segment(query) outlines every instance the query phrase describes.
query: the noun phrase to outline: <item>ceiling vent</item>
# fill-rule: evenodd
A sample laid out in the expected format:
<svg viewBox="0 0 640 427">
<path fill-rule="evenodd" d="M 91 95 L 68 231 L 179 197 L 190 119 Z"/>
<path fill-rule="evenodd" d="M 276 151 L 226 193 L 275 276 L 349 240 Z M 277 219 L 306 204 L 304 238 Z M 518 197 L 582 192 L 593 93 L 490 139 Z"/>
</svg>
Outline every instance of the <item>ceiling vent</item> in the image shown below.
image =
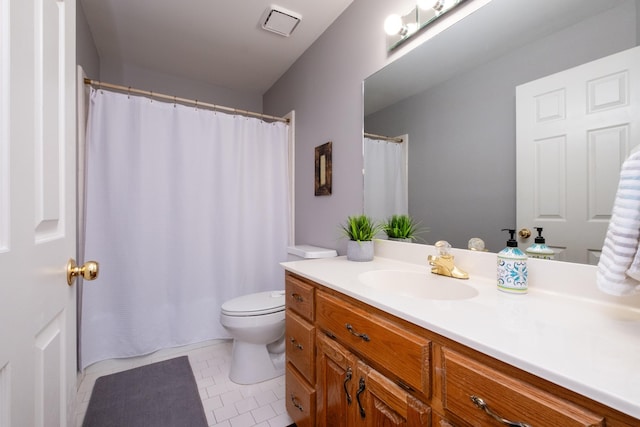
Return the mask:
<svg viewBox="0 0 640 427">
<path fill-rule="evenodd" d="M 293 31 L 301 21 L 301 15 L 278 6 L 272 5 L 265 12 L 261 21 L 261 27 L 264 29 L 286 37 L 290 36 Z"/>
</svg>

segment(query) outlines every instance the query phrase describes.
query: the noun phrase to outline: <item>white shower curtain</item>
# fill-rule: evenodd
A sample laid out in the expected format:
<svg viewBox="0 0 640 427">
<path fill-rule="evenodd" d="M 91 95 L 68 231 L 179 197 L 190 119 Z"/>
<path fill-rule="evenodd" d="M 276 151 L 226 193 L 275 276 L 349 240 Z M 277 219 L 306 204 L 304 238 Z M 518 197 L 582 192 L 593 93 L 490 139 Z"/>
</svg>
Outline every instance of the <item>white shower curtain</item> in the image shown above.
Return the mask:
<svg viewBox="0 0 640 427">
<path fill-rule="evenodd" d="M 229 336 L 219 322 L 220 307 L 224 301 L 243 294 L 284 288 L 284 274 L 279 262 L 286 260 L 289 224 L 288 126 L 283 123 L 267 123 L 257 119 L 235 116 L 97 89 L 92 91 L 87 136 L 87 197 L 85 258 L 100 261 L 100 277 L 84 285 L 81 330 L 82 368 L 100 360 L 141 355 L 160 349 Z"/>
<path fill-rule="evenodd" d="M 391 142 L 364 137 L 364 213 L 378 221 L 383 221 L 395 214 L 408 214 L 408 195 L 407 180 L 406 135 L 401 143 Z"/>
</svg>

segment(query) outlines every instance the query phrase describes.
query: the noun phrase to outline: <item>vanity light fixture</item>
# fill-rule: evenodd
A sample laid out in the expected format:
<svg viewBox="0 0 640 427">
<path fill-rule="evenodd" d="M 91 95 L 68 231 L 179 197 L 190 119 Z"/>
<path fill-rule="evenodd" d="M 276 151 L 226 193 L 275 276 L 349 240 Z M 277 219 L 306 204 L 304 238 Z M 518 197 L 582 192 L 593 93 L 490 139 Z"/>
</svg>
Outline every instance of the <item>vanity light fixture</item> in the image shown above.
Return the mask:
<svg viewBox="0 0 640 427">
<path fill-rule="evenodd" d="M 384 26 L 385 33 L 387 34 L 387 42 L 389 49 L 394 48 L 417 31 L 419 29 L 418 20 L 417 8 L 414 7 L 412 10 L 403 15 L 394 14 L 390 15 L 385 19 Z"/>
<path fill-rule="evenodd" d="M 441 16 L 468 0 L 417 0 L 416 7 L 404 15 L 393 14 L 388 16 L 384 23 L 384 29 L 387 35 L 387 45 L 389 50 L 392 50 L 423 28 Z"/>
</svg>

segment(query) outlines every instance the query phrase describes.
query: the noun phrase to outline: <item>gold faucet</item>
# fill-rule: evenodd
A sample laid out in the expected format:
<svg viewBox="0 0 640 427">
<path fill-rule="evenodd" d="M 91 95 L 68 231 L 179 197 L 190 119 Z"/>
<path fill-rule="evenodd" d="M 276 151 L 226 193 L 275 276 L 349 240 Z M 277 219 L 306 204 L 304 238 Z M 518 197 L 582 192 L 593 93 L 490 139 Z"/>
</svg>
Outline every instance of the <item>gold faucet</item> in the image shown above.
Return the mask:
<svg viewBox="0 0 640 427">
<path fill-rule="evenodd" d="M 438 256 L 428 255 L 428 262 L 432 267 L 431 272 L 435 274 L 461 279 L 469 279 L 468 273 L 460 269 L 454 265 L 454 256 L 449 253 L 451 246 L 448 242 L 442 240 L 435 243 L 435 246 L 438 253 Z"/>
</svg>

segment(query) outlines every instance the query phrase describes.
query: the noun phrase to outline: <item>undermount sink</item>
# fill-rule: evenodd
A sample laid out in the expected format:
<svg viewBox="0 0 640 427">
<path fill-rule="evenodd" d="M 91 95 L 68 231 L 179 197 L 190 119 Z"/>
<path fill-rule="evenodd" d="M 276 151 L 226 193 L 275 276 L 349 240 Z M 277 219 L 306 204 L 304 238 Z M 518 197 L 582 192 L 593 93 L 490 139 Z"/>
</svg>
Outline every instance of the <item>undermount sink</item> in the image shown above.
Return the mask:
<svg viewBox="0 0 640 427">
<path fill-rule="evenodd" d="M 457 300 L 473 298 L 478 295 L 478 291 L 474 288 L 463 281 L 458 279 L 451 278 L 434 275 L 429 272 L 421 272 L 405 270 L 375 270 L 359 274 L 358 278 L 361 283 L 372 288 L 390 292 L 394 294 L 408 297 L 438 300 Z"/>
</svg>

